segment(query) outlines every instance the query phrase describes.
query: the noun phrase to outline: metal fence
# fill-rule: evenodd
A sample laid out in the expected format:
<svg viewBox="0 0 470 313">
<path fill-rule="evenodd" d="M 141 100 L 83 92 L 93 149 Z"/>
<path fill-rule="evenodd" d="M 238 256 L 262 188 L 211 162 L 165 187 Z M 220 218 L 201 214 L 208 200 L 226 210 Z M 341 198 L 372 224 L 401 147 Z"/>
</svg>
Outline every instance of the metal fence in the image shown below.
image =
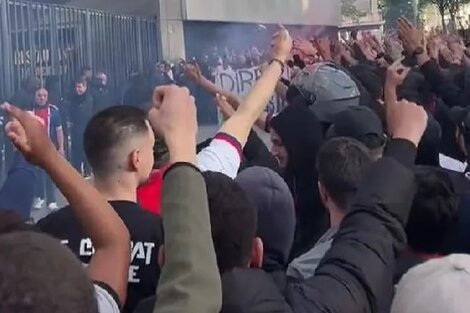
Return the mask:
<svg viewBox="0 0 470 313">
<path fill-rule="evenodd" d="M 0 0 L 0 98 L 8 98 L 20 87 L 21 81 L 30 76 L 35 75 L 42 79 L 51 75 L 56 75 L 60 77 L 63 92 L 67 91 L 83 66 L 90 66 L 94 69 L 105 71 L 108 75 L 110 87 L 118 88 L 131 70 L 140 71 L 158 59 L 157 24 L 155 19 L 113 14 L 97 11 L 45 4 L 41 4 L 23 1 Z"/>
<path fill-rule="evenodd" d="M 116 96 L 120 92 L 131 71 L 142 71 L 157 61 L 160 55 L 159 50 L 156 19 L 112 14 L 98 11 L 74 8 L 64 6 L 35 3 L 24 1 L 0 0 L 0 101 L 10 98 L 19 89 L 23 80 L 31 76 L 37 76 L 44 82 L 48 76 L 56 76 L 60 79 L 62 96 L 67 96 L 71 89 L 73 81 L 78 77 L 80 70 L 83 66 L 90 66 L 96 71 L 104 71 L 108 76 L 108 84 Z M 4 131 L 0 130 L 0 183 L 6 174 Z"/>
</svg>

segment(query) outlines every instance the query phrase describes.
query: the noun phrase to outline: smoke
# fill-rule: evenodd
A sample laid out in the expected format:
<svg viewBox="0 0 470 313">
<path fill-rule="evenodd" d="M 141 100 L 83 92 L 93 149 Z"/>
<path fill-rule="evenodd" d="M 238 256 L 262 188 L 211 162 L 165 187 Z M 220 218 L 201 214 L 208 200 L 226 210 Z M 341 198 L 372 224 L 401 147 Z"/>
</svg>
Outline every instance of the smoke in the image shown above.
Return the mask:
<svg viewBox="0 0 470 313">
<path fill-rule="evenodd" d="M 215 22 L 199 22 L 197 23 L 189 23 L 185 27 L 185 31 L 187 55 L 189 58 L 196 57 L 199 59 L 208 57 L 212 54 L 222 54 L 228 51 L 238 53 L 243 53 L 255 47 L 261 52 L 269 49 L 272 36 L 277 30 L 279 26 L 272 24 L 225 23 Z M 298 37 L 307 39 L 326 36 L 336 37 L 337 29 L 331 26 L 286 26 L 294 39 Z"/>
</svg>

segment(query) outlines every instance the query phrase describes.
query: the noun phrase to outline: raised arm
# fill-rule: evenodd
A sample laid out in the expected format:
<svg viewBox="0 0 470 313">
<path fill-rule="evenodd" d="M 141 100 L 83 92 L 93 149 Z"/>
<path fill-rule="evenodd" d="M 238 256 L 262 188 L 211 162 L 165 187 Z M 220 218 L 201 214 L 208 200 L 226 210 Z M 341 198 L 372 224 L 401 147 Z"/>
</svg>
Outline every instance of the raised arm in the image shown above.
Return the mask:
<svg viewBox="0 0 470 313">
<path fill-rule="evenodd" d="M 169 149 L 171 166 L 167 171 L 164 178 L 163 195 L 163 225 L 166 239 L 164 248 L 165 260 L 162 270 L 157 291 L 157 301 L 153 312 L 164 313 L 188 312 L 197 313 L 216 313 L 220 311 L 222 298 L 220 278 L 217 267 L 216 258 L 211 236 L 208 203 L 205 185 L 202 176 L 196 168 L 196 137 L 197 129 L 195 104 L 187 89 L 171 86 L 156 89 L 157 104 L 149 111 L 149 117 L 158 130 L 164 137 Z"/>
<path fill-rule="evenodd" d="M 395 250 L 406 242 L 406 236 L 404 230 L 415 191 L 414 176 L 408 167 L 412 167 L 416 150 L 427 123 L 427 115 L 423 108 L 406 102 L 399 102 L 394 104 L 389 116 L 388 123 L 393 129 L 393 144 L 400 146 L 401 155 L 399 160 L 387 155 L 375 163 L 365 172 L 353 205 L 350 212 L 344 219 L 331 248 L 325 256 L 312 279 L 299 283 L 295 283 L 289 286 L 289 300 L 296 313 L 311 312 L 347 312 L 351 313 L 368 312 L 389 312 L 393 294 L 393 275 L 395 264 Z M 401 160 L 409 160 L 408 164 L 403 164 Z"/>
<path fill-rule="evenodd" d="M 191 64 L 189 63 L 185 65 L 185 76 L 192 80 L 202 88 L 215 97 L 215 96 L 219 95 L 225 97 L 230 104 L 235 110 L 239 107 L 241 99 L 237 95 L 218 86 L 210 80 L 203 76 L 199 67 L 197 64 Z"/>
<path fill-rule="evenodd" d="M 248 137 L 249 133 L 255 122 L 264 110 L 269 100 L 272 96 L 283 69 L 284 64 L 288 57 L 292 48 L 292 40 L 287 30 L 281 29 L 274 37 L 272 44 L 272 54 L 273 60 L 265 70 L 263 74 L 253 87 L 249 93 L 242 102 L 237 111 L 221 127 L 220 132 L 226 133 L 234 138 L 243 146 L 244 146 Z"/>
<path fill-rule="evenodd" d="M 47 136 L 41 124 L 32 115 L 6 103 L 2 108 L 6 110 L 14 120 L 6 125 L 7 135 L 16 147 L 28 161 L 43 168 L 51 178 L 69 202 L 75 215 L 80 222 L 86 234 L 90 236 L 94 246 L 95 252 L 87 268 L 88 274 L 91 280 L 101 282 L 112 288 L 117 295 L 122 306 L 125 302 L 127 293 L 128 273 L 130 258 L 130 237 L 126 227 L 118 215 L 104 197 L 90 184 L 61 156 Z"/>
<path fill-rule="evenodd" d="M 250 132 L 255 122 L 260 116 L 274 92 L 275 87 L 281 75 L 285 62 L 289 55 L 292 47 L 292 40 L 286 29 L 282 28 L 274 37 L 272 44 L 272 54 L 273 58 L 269 65 L 265 70 L 261 77 L 254 85 L 249 93 L 231 117 L 226 120 L 209 146 L 201 151 L 198 155 L 197 165 L 203 171 L 210 171 L 222 173 L 232 178 L 236 176 L 239 168 L 244 147 L 247 141 Z"/>
<path fill-rule="evenodd" d="M 460 106 L 464 107 L 468 106 L 468 101 L 463 90 L 462 90 L 442 74 L 435 60 L 431 59 L 425 49 L 423 39 L 423 35 L 421 31 L 405 18 L 401 18 L 399 21 L 399 32 L 402 39 L 403 45 L 408 54 L 415 55 L 419 66 L 426 80 L 430 85 L 432 90 L 450 107 L 456 106 Z"/>
</svg>

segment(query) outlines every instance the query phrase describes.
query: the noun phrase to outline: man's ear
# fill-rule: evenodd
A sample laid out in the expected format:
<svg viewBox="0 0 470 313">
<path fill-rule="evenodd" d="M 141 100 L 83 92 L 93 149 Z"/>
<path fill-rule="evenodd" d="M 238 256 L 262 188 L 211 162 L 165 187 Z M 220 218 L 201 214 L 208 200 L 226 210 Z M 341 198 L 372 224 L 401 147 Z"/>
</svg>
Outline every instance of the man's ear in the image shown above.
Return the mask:
<svg viewBox="0 0 470 313">
<path fill-rule="evenodd" d="M 138 149 L 132 151 L 129 157 L 129 165 L 131 169 L 135 171 L 136 170 L 138 169 L 141 162 L 140 155 L 140 150 Z"/>
<path fill-rule="evenodd" d="M 159 247 L 158 254 L 158 258 L 157 258 L 159 266 L 161 267 L 159 268 L 162 268 L 165 262 L 165 257 L 164 246 L 163 244 Z"/>
<path fill-rule="evenodd" d="M 263 262 L 264 252 L 264 248 L 262 240 L 258 237 L 257 237 L 253 240 L 252 251 L 252 252 L 250 264 L 250 268 L 262 268 Z"/>
</svg>

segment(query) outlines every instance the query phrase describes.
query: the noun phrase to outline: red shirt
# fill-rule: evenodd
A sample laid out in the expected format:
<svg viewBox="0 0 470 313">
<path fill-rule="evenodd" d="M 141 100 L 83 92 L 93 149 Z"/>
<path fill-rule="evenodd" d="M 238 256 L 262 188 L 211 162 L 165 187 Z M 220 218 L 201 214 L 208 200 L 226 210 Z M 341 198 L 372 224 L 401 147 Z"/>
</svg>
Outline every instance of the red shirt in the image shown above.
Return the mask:
<svg viewBox="0 0 470 313">
<path fill-rule="evenodd" d="M 45 129 L 48 130 L 49 130 L 50 117 L 51 116 L 50 112 L 49 105 L 46 106 L 34 109 L 34 114 L 41 119 L 44 123 Z"/>
<path fill-rule="evenodd" d="M 161 215 L 161 195 L 163 183 L 163 176 L 165 172 L 168 167 L 166 166 L 161 169 L 154 170 L 151 174 L 149 180 L 144 184 L 140 186 L 137 190 L 137 195 L 138 203 L 147 211 L 154 214 Z"/>
</svg>

